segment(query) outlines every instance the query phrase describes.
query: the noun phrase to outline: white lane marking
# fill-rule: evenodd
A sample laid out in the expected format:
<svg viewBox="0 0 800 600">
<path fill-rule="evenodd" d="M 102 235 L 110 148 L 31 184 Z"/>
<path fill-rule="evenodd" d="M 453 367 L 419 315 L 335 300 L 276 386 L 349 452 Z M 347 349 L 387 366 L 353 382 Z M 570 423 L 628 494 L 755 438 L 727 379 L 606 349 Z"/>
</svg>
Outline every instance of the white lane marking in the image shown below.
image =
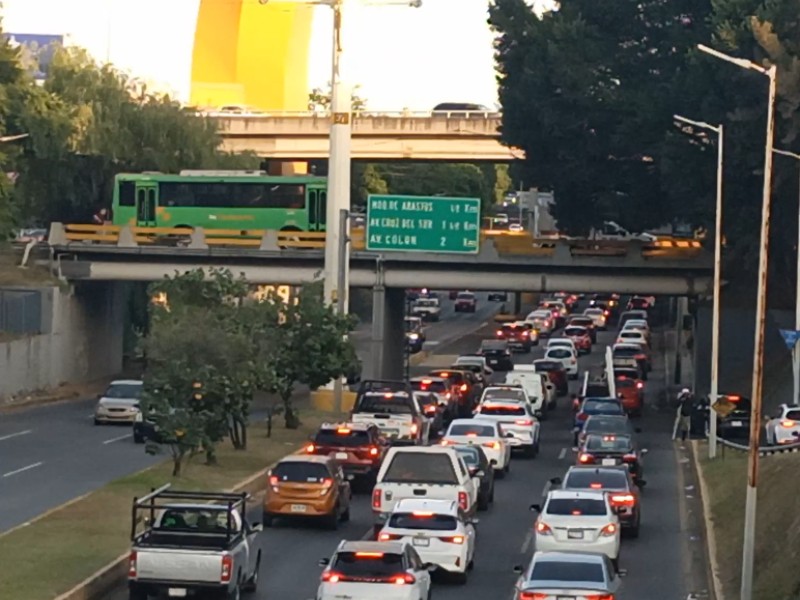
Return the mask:
<svg viewBox="0 0 800 600">
<path fill-rule="evenodd" d="M 13 438 L 25 435 L 32 433 L 32 430 L 26 430 L 18 432 L 17 432 L 3 436 L 0 436 L 0 441 L 2 441 Z"/>
<path fill-rule="evenodd" d="M 528 551 L 533 541 L 533 533 L 530 529 L 527 533 L 522 545 L 520 549 L 520 554 L 526 554 Z"/>
<path fill-rule="evenodd" d="M 563 448 L 562 448 L 558 456 L 559 461 L 560 460 L 563 460 L 565 457 L 567 452 L 567 448 L 565 447 Z"/>
<path fill-rule="evenodd" d="M 101 442 L 105 445 L 108 444 L 125 439 L 132 437 L 132 433 L 131 433 L 123 435 Z"/>
<path fill-rule="evenodd" d="M 13 471 L 8 472 L 2 475 L 4 478 L 9 477 L 40 466 L 44 463 L 42 462 L 39 462 L 32 464 Z"/>
<path fill-rule="evenodd" d="M 430 341 L 426 341 L 424 344 L 427 346 L 433 346 L 441 344 L 441 341 L 439 340 L 434 340 Z"/>
</svg>

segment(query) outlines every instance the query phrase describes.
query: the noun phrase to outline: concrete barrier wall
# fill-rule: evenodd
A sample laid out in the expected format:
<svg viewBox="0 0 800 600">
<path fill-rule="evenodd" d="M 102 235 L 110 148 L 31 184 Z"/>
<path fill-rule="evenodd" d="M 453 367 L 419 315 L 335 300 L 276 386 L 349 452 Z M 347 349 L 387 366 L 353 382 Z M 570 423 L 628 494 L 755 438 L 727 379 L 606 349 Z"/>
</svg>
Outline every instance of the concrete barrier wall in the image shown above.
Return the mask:
<svg viewBox="0 0 800 600">
<path fill-rule="evenodd" d="M 43 321 L 50 321 L 49 333 L 27 337 L 0 344 L 0 397 L 55 387 L 64 382 L 76 383 L 94 380 L 119 373 L 122 367 L 123 333 L 126 284 L 104 283 L 79 284 L 69 289 L 54 287 L 43 290 Z"/>
</svg>

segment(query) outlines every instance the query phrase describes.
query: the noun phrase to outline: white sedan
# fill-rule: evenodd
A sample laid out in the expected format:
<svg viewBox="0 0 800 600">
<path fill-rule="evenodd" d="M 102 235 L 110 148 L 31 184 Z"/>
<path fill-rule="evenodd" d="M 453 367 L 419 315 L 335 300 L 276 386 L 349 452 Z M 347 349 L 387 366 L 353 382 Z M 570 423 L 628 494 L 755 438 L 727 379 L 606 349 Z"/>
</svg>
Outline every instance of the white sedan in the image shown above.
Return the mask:
<svg viewBox="0 0 800 600">
<path fill-rule="evenodd" d="M 601 308 L 587 308 L 583 314 L 591 318 L 596 328 L 603 330 L 607 329 L 607 311 Z"/>
<path fill-rule="evenodd" d="M 766 441 L 767 445 L 781 445 L 796 444 L 800 443 L 800 408 L 793 406 L 782 404 L 777 410 L 775 414 L 766 421 L 765 425 Z"/>
<path fill-rule="evenodd" d="M 529 403 L 522 401 L 504 401 L 488 401 L 479 405 L 475 418 L 488 421 L 492 420 L 501 424 L 504 432 L 511 433 L 515 437 L 507 439 L 511 448 L 524 451 L 528 456 L 534 457 L 539 453 L 540 437 L 540 425 L 531 408 Z"/>
<path fill-rule="evenodd" d="M 508 440 L 513 437 L 513 434 L 506 434 L 502 426 L 498 422 L 476 419 L 457 419 L 452 421 L 441 442 L 442 445 L 480 445 L 493 467 L 497 475 L 501 477 L 510 470 L 511 446 Z"/>
<path fill-rule="evenodd" d="M 569 378 L 573 379 L 577 379 L 578 375 L 578 362 L 576 350 L 570 348 L 566 346 L 557 345 L 549 348 L 545 351 L 544 359 L 549 360 L 557 361 L 561 363 Z"/>
<path fill-rule="evenodd" d="M 624 329 L 619 332 L 617 339 L 615 343 L 619 344 L 634 343 L 645 346 L 649 345 L 647 334 L 644 331 L 636 329 Z"/>
<path fill-rule="evenodd" d="M 460 583 L 466 583 L 468 571 L 472 568 L 475 553 L 476 531 L 474 525 L 478 520 L 468 518 L 455 501 L 408 498 L 399 501 L 395 506 L 385 525 L 378 535 L 378 542 L 393 541 L 404 542 L 412 546 L 418 553 L 423 561 L 435 565 L 455 578 Z"/>
<path fill-rule="evenodd" d="M 537 551 L 574 551 L 604 554 L 610 558 L 617 570 L 621 538 L 619 518 L 609 503 L 608 497 L 603 491 L 577 491 L 555 490 L 549 492 L 543 508 L 537 504 L 531 505 L 531 510 L 540 513 L 535 525 L 535 542 Z"/>
</svg>

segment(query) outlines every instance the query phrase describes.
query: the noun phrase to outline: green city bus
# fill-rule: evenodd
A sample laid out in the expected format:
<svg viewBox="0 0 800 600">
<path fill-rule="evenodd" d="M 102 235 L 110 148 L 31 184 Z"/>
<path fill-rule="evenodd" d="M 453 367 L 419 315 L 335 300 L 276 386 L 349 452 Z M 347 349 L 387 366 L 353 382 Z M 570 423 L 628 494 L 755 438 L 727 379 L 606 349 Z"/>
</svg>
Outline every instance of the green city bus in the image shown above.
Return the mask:
<svg viewBox="0 0 800 600">
<path fill-rule="evenodd" d="M 247 230 L 262 229 L 289 231 L 325 231 L 326 218 L 327 182 L 325 177 L 300 175 L 296 176 L 271 176 L 259 171 L 182 171 L 179 175 L 158 173 L 118 174 L 115 179 L 112 208 L 112 222 L 116 225 L 130 225 L 148 227 L 176 227 Z"/>
</svg>

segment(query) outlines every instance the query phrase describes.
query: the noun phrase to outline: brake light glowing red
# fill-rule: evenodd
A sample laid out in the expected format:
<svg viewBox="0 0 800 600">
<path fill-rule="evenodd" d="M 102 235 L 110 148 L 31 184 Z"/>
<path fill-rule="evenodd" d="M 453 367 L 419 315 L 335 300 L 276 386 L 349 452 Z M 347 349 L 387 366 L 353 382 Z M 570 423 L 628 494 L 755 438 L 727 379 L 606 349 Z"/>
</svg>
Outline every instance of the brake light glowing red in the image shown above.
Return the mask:
<svg viewBox="0 0 800 600">
<path fill-rule="evenodd" d="M 273 475 L 269 477 L 269 484 L 272 486 L 277 486 L 279 483 L 279 479 L 277 476 Z"/>
<path fill-rule="evenodd" d="M 137 551 L 131 551 L 129 557 L 129 565 L 128 578 L 135 578 L 137 575 Z"/>
<path fill-rule="evenodd" d="M 516 425 L 529 426 L 533 424 L 533 420 L 526 420 L 522 419 L 524 420 L 516 420 L 515 423 Z"/>
<path fill-rule="evenodd" d="M 460 545 L 464 543 L 465 539 L 463 536 L 457 535 L 458 536 L 445 537 L 439 538 L 444 542 L 451 543 L 455 544 Z"/>
<path fill-rule="evenodd" d="M 643 382 L 639 381 L 637 381 L 636 384 L 636 388 L 638 389 L 642 389 L 644 386 Z"/>
<path fill-rule="evenodd" d="M 631 494 L 612 494 L 610 497 L 610 503 L 617 505 L 631 505 L 635 503 L 635 497 Z"/>
<path fill-rule="evenodd" d="M 379 450 L 378 448 L 373 446 L 369 448 L 369 455 L 374 457 L 379 455 Z"/>
<path fill-rule="evenodd" d="M 337 583 L 341 580 L 342 576 L 338 573 L 333 571 L 327 570 L 322 572 L 321 580 L 322 582 L 331 583 Z"/>
<path fill-rule="evenodd" d="M 579 456 L 579 462 L 585 464 L 589 463 L 593 461 L 593 456 L 589 454 L 585 453 L 581 453 Z"/>
<path fill-rule="evenodd" d="M 627 454 L 623 456 L 623 461 L 626 462 L 636 462 L 638 457 L 634 454 Z"/>
<path fill-rule="evenodd" d="M 619 529 L 615 523 L 608 523 L 601 531 L 601 535 L 607 537 L 615 535 Z"/>
<path fill-rule="evenodd" d="M 372 495 L 372 508 L 376 510 L 380 510 L 381 506 L 381 489 L 375 488 Z"/>
<path fill-rule="evenodd" d="M 465 392 L 468 390 L 468 385 L 466 384 L 462 384 L 460 387 L 460 391 Z"/>
<path fill-rule="evenodd" d="M 540 520 L 536 522 L 535 528 L 537 533 L 541 535 L 552 535 L 552 531 L 549 525 Z"/>
<path fill-rule="evenodd" d="M 600 483 L 591 483 L 590 486 L 591 489 L 602 489 L 602 484 Z"/>
<path fill-rule="evenodd" d="M 493 442 L 487 442 L 482 444 L 483 446 L 491 449 L 498 450 L 500 449 L 500 445 L 499 442 L 495 441 Z"/>
<path fill-rule="evenodd" d="M 521 591 L 519 594 L 519 600 L 547 600 L 549 594 L 537 592 Z"/>
<path fill-rule="evenodd" d="M 222 583 L 227 583 L 231 581 L 233 565 L 233 557 L 227 554 L 222 556 L 221 564 L 220 581 Z"/>
<path fill-rule="evenodd" d="M 392 577 L 391 581 L 393 584 L 398 585 L 412 584 L 416 583 L 415 577 L 410 574 L 406 573 L 402 574 Z"/>
<path fill-rule="evenodd" d="M 306 446 L 305 451 L 310 454 L 314 453 L 315 451 L 315 446 L 314 444 L 310 444 Z"/>
<path fill-rule="evenodd" d="M 469 507 L 468 506 L 468 496 L 466 492 L 460 491 L 458 494 L 458 502 L 459 506 L 462 510 L 467 511 Z"/>
<path fill-rule="evenodd" d="M 398 535 L 386 533 L 380 533 L 378 539 L 380 541 L 391 541 L 399 539 L 403 536 Z"/>
</svg>

